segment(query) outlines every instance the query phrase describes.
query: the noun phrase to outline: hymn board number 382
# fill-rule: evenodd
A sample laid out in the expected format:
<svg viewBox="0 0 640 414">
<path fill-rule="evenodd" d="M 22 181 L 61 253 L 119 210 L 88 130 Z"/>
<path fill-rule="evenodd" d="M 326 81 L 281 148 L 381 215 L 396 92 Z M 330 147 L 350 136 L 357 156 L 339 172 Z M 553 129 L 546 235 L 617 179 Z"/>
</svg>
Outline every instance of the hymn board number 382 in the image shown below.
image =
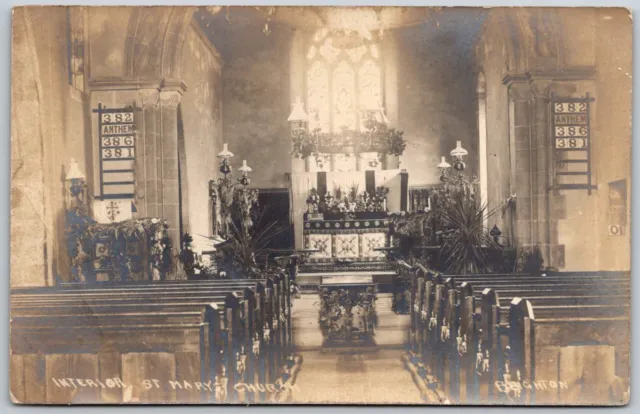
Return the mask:
<svg viewBox="0 0 640 414">
<path fill-rule="evenodd" d="M 100 104 L 93 112 L 98 114 L 99 147 L 100 167 L 100 194 L 102 199 L 112 199 L 135 198 L 135 140 L 136 136 L 134 118 L 134 107 L 116 108 L 107 108 Z"/>
<path fill-rule="evenodd" d="M 595 186 L 592 184 L 590 152 L 591 148 L 590 103 L 595 100 L 587 92 L 586 97 L 575 98 L 571 97 L 552 97 L 551 102 L 551 142 L 554 151 L 555 169 L 553 190 L 577 190 L 586 189 L 590 195 Z"/>
</svg>

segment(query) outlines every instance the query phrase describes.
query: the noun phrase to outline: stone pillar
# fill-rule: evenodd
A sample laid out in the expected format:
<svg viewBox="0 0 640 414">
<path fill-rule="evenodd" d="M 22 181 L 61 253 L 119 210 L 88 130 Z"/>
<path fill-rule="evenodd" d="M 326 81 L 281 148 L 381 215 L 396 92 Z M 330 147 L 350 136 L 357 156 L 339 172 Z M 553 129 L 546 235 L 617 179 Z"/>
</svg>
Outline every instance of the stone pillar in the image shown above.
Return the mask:
<svg viewBox="0 0 640 414">
<path fill-rule="evenodd" d="M 160 93 L 159 112 L 159 121 L 160 135 L 156 145 L 160 147 L 156 149 L 157 159 L 157 176 L 161 179 L 159 188 L 160 194 L 160 216 L 168 221 L 169 225 L 168 232 L 175 249 L 179 252 L 181 236 L 179 232 L 180 226 L 180 214 L 179 205 L 180 201 L 178 167 L 178 144 L 177 109 L 182 93 L 178 90 L 162 91 Z"/>
<path fill-rule="evenodd" d="M 509 89 L 510 126 L 511 142 L 515 149 L 512 161 L 515 165 L 515 190 L 517 194 L 516 209 L 516 238 L 521 246 L 539 245 L 544 261 L 544 265 L 560 269 L 565 267 L 565 249 L 559 240 L 558 221 L 565 219 L 565 211 L 566 195 L 553 193 L 551 189 L 553 177 L 553 151 L 550 134 L 550 97 L 551 93 L 561 96 L 569 96 L 576 92 L 577 84 L 583 81 L 574 74 L 559 74 L 512 75 L 505 77 L 504 82 Z"/>
<path fill-rule="evenodd" d="M 509 89 L 510 125 L 510 141 L 515 148 L 515 158 L 511 162 L 515 164 L 515 186 L 517 194 L 516 211 L 515 217 L 516 237 L 520 245 L 530 245 L 535 243 L 532 222 L 533 216 L 532 181 L 533 166 L 531 161 L 535 159 L 535 149 L 531 141 L 531 100 L 530 86 L 527 81 L 518 79 L 508 79 L 507 84 Z"/>
<path fill-rule="evenodd" d="M 155 89 L 144 89 L 139 91 L 139 100 L 141 108 L 141 112 L 140 116 L 136 117 L 138 124 L 138 131 L 140 131 L 137 138 L 136 150 L 139 155 L 136 164 L 136 175 L 138 184 L 136 190 L 137 208 L 139 217 L 159 217 L 158 189 L 160 185 L 156 169 L 157 157 L 156 143 L 158 139 L 157 124 L 157 108 L 159 100 L 159 91 Z"/>
<path fill-rule="evenodd" d="M 548 113 L 549 113 L 548 81 L 535 81 L 531 86 L 530 114 L 532 153 L 531 161 L 533 166 L 532 173 L 532 184 L 531 191 L 533 212 L 532 213 L 532 222 L 533 242 L 539 244 L 543 257 L 545 266 L 554 266 L 551 262 L 551 245 L 554 241 L 552 237 L 551 224 L 553 220 L 550 208 L 551 166 Z M 555 234 L 555 243 L 557 243 L 557 228 Z"/>
</svg>

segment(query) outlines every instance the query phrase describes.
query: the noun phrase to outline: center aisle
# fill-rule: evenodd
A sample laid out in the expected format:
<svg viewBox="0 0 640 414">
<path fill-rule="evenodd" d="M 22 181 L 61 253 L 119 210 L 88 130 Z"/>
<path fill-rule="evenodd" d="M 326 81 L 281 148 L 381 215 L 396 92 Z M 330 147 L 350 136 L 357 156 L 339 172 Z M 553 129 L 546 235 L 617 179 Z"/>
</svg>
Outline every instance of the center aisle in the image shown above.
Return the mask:
<svg viewBox="0 0 640 414">
<path fill-rule="evenodd" d="M 408 337 L 409 319 L 408 315 L 397 315 L 390 310 L 391 300 L 389 295 L 380 294 L 376 304 L 378 315 L 378 327 L 374 338 L 377 345 L 374 349 L 368 348 L 360 351 L 348 352 L 322 348 L 322 335 L 318 324 L 319 300 L 318 294 L 304 294 L 299 298 L 294 300 L 292 313 L 293 325 L 293 336 L 297 351 L 303 356 L 303 363 L 296 381 L 298 387 L 294 393 L 294 403 L 363 404 L 423 404 L 419 391 L 401 360 Z"/>
</svg>

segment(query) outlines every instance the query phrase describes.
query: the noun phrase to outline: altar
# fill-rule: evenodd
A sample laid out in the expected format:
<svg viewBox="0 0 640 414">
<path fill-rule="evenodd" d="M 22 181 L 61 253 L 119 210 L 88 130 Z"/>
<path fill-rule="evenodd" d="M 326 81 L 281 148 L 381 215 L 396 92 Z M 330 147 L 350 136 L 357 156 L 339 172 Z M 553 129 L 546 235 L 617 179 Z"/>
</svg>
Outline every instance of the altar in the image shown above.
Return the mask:
<svg viewBox="0 0 640 414">
<path fill-rule="evenodd" d="M 302 183 L 301 188 L 294 188 L 293 213 L 296 249 L 312 251 L 299 265 L 296 280 L 299 285 L 323 285 L 326 278 L 338 275 L 355 277 L 364 276 L 372 277 L 371 283 L 391 283 L 395 271 L 383 249 L 392 246 L 389 214 L 393 211 L 400 211 L 406 206 L 408 174 L 402 170 L 350 171 L 303 173 L 296 175 L 298 184 Z M 328 188 L 326 182 L 333 182 L 334 190 Z M 363 188 L 363 192 L 358 192 L 358 188 Z"/>
<path fill-rule="evenodd" d="M 314 287 L 318 289 L 321 301 L 319 321 L 326 345 L 354 345 L 375 344 L 373 337 L 376 321 L 375 302 L 379 283 L 392 284 L 396 273 L 385 252 L 392 245 L 389 213 L 407 210 L 408 190 L 408 173 L 399 168 L 399 158 L 406 146 L 402 131 L 390 127 L 381 102 L 368 102 L 353 113 L 353 121 L 343 125 L 344 119 L 336 119 L 335 125 L 321 125 L 317 122 L 320 109 L 311 101 L 311 116 L 306 112 L 302 100 L 298 98 L 288 119 L 291 124 L 292 144 L 294 159 L 290 176 L 291 212 L 295 236 L 295 250 L 307 252 L 297 265 L 295 280 L 298 285 L 307 289 Z"/>
</svg>

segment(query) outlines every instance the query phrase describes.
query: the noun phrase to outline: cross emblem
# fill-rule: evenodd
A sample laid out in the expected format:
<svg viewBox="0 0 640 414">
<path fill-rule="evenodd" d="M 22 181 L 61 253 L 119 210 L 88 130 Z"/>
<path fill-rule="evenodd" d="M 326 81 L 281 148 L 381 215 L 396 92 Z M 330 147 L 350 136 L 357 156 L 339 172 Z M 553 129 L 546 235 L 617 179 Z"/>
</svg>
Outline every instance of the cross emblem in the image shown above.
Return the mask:
<svg viewBox="0 0 640 414">
<path fill-rule="evenodd" d="M 115 221 L 120 212 L 118 205 L 118 203 L 111 201 L 106 207 L 107 212 L 107 216 L 112 222 Z"/>
</svg>

